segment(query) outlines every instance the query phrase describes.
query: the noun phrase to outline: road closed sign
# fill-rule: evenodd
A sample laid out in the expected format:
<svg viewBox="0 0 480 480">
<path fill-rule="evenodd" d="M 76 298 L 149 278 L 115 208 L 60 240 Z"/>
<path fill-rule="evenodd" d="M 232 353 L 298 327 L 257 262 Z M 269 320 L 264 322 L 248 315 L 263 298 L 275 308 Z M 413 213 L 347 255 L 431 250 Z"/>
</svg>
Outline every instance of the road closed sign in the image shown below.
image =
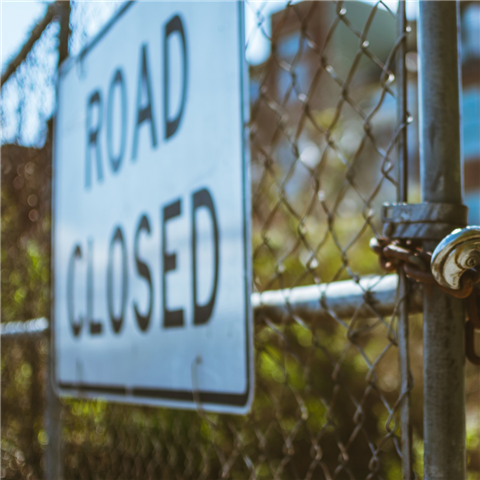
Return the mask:
<svg viewBox="0 0 480 480">
<path fill-rule="evenodd" d="M 140 2 L 128 4 L 96 39 L 77 57 L 62 65 L 58 82 L 58 107 L 55 120 L 53 261 L 54 279 L 53 334 L 55 353 L 54 371 L 59 394 L 110 399 L 125 402 L 236 413 L 248 411 L 253 393 L 253 376 L 250 251 L 250 221 L 247 138 L 245 128 L 248 114 L 247 73 L 244 59 L 243 2 Z"/>
</svg>

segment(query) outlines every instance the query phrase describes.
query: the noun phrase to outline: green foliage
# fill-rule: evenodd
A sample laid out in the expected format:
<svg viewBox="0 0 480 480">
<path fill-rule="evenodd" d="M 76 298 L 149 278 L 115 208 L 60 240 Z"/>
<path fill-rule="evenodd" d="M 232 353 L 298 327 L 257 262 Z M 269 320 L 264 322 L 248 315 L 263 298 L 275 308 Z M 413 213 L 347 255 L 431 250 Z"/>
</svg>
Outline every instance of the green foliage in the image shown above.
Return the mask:
<svg viewBox="0 0 480 480">
<path fill-rule="evenodd" d="M 65 399 L 62 413 L 65 470 L 67 479 L 151 478 L 208 479 L 215 478 L 248 479 L 339 478 L 402 478 L 400 460 L 397 452 L 400 432 L 398 413 L 391 415 L 391 409 L 399 397 L 398 350 L 392 341 L 391 318 L 349 319 L 342 323 L 332 318 L 319 320 L 285 317 L 281 324 L 259 314 L 255 320 L 255 399 L 251 414 L 243 417 L 114 404 L 99 400 Z M 279 205 L 278 214 L 269 219 L 261 211 L 264 205 L 257 205 L 253 232 L 255 284 L 261 290 L 330 281 L 379 272 L 375 256 L 367 249 L 375 222 L 370 225 L 358 211 L 340 214 L 329 222 L 325 211 L 313 210 L 305 216 L 286 214 L 285 205 Z M 2 321 L 15 321 L 49 315 L 50 216 L 49 144 L 41 152 L 8 145 L 2 148 Z M 48 346 L 46 339 L 30 341 L 3 339 L 2 344 L 2 476 L 9 479 L 42 478 L 42 454 L 50 443 L 43 420 L 45 401 L 43 392 Z M 422 412 L 422 316 L 411 316 L 411 364 L 415 385 L 412 394 L 412 411 L 415 469 L 421 476 L 423 451 Z M 474 479 L 479 466 L 478 391 L 475 386 L 475 368 L 467 366 L 467 443 L 470 478 Z M 308 195 L 300 199 L 308 203 Z"/>
<path fill-rule="evenodd" d="M 13 145 L 2 145 L 1 217 L 1 228 L 2 246 L 1 250 L 2 322 L 26 320 L 38 317 L 49 317 L 50 299 L 50 206 L 51 150 L 48 142 L 42 150 L 30 149 Z"/>
<path fill-rule="evenodd" d="M 1 214 L 1 280 L 2 296 L 1 300 L 2 322 L 27 320 L 43 316 L 48 318 L 50 306 L 50 205 L 51 149 L 48 141 L 45 147 L 39 150 L 10 145 L 2 145 Z M 42 478 L 42 453 L 48 441 L 43 424 L 44 401 L 43 384 L 47 346 L 46 340 L 2 338 L 1 366 L 2 370 L 2 424 L 2 478 Z"/>
</svg>

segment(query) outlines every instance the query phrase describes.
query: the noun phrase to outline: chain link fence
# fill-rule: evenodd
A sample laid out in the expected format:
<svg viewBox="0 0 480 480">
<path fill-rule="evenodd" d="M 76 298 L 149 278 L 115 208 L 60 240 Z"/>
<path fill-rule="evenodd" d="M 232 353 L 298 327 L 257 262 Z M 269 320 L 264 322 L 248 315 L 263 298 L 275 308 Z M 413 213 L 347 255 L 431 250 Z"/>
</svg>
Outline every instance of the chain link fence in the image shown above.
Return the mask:
<svg viewBox="0 0 480 480">
<path fill-rule="evenodd" d="M 408 139 L 415 137 L 416 119 L 398 107 L 398 97 L 411 82 L 400 59 L 415 42 L 412 31 L 385 2 L 303 2 L 293 3 L 245 2 L 247 55 L 250 62 L 253 289 L 255 310 L 255 401 L 247 416 L 218 415 L 201 411 L 190 412 L 62 398 L 60 415 L 62 424 L 61 461 L 65 479 L 303 479 L 393 479 L 422 477 L 422 323 L 417 288 L 412 284 L 395 296 L 396 276 L 386 276 L 369 246 L 370 238 L 381 236 L 380 205 L 397 200 L 399 163 L 404 160 L 397 145 L 406 129 Z M 26 111 L 30 107 L 42 124 L 54 112 L 55 54 L 58 25 L 51 23 L 15 75 L 2 88 L 2 264 L 2 322 L 49 315 L 49 293 L 51 141 L 48 128 L 28 127 Z M 36 332 L 2 331 L 2 478 L 43 478 L 45 452 L 60 439 L 49 438 L 43 416 L 46 406 L 49 342 L 42 325 L 37 323 Z M 471 479 L 480 478 L 480 383 L 477 370 L 469 366 L 467 386 L 467 443 Z M 92 20 L 110 16 L 119 5 L 72 2 L 70 54 L 76 54 L 94 30 Z M 401 305 L 410 302 L 410 346 L 399 343 L 397 330 Z M 35 100 L 37 87 L 25 88 L 29 81 L 42 83 L 42 98 Z M 402 359 L 412 366 L 403 379 L 400 373 Z M 40 150 L 5 143 L 43 144 Z M 303 304 L 297 298 L 303 286 L 309 291 Z M 388 301 L 377 292 L 388 283 Z M 409 477 L 405 465 L 417 472 Z M 399 414 L 407 405 L 407 418 Z M 413 457 L 406 463 L 405 452 Z"/>
</svg>

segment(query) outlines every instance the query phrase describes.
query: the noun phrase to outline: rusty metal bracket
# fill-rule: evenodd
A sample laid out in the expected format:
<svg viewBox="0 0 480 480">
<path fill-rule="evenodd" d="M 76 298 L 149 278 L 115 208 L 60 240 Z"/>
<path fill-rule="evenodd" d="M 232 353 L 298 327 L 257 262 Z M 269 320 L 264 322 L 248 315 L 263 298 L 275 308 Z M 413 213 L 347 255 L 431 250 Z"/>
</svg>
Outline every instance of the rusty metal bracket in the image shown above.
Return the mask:
<svg viewBox="0 0 480 480">
<path fill-rule="evenodd" d="M 417 242 L 396 240 L 381 238 L 371 238 L 370 247 L 378 256 L 381 267 L 388 272 L 395 271 L 401 266 L 409 278 L 425 284 L 435 284 L 444 292 L 456 298 L 464 299 L 471 295 L 475 284 L 480 282 L 480 273 L 474 267 L 471 256 L 471 245 L 462 245 L 462 249 L 457 249 L 463 263 L 453 266 L 450 256 L 447 262 L 441 260 L 445 258 L 444 247 L 452 254 L 448 240 L 453 234 L 442 241 L 434 252 L 434 257 L 431 253 L 421 251 Z M 457 276 L 454 284 L 446 282 L 442 279 L 446 274 L 449 271 L 449 280 L 452 272 Z M 454 231 L 455 234 L 470 229 L 468 228 Z M 452 258 L 457 259 L 455 250 Z M 467 268 L 463 268 L 464 263 L 468 264 Z M 439 248 L 441 253 L 439 256 Z M 435 259 L 435 263 L 431 262 Z"/>
<path fill-rule="evenodd" d="M 458 204 L 434 203 L 404 204 L 406 203 L 394 203 L 392 204 L 384 204 L 381 211 L 382 221 L 384 224 L 383 234 L 387 237 L 393 239 L 428 240 L 441 240 L 455 229 L 467 226 L 468 207 Z"/>
</svg>

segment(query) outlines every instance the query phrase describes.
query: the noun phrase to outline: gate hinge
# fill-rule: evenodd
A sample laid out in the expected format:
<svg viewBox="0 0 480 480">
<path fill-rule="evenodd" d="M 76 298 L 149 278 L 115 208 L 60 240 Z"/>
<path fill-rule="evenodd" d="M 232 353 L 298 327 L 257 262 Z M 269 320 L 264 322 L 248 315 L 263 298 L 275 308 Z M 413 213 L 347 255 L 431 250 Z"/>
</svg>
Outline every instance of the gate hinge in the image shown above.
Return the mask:
<svg viewBox="0 0 480 480">
<path fill-rule="evenodd" d="M 460 204 L 436 203 L 422 203 L 416 204 L 394 203 L 392 204 L 384 204 L 381 211 L 382 221 L 384 225 L 383 231 L 383 235 L 389 238 L 394 239 L 429 240 L 441 240 L 455 229 L 467 226 L 468 207 Z"/>
</svg>

